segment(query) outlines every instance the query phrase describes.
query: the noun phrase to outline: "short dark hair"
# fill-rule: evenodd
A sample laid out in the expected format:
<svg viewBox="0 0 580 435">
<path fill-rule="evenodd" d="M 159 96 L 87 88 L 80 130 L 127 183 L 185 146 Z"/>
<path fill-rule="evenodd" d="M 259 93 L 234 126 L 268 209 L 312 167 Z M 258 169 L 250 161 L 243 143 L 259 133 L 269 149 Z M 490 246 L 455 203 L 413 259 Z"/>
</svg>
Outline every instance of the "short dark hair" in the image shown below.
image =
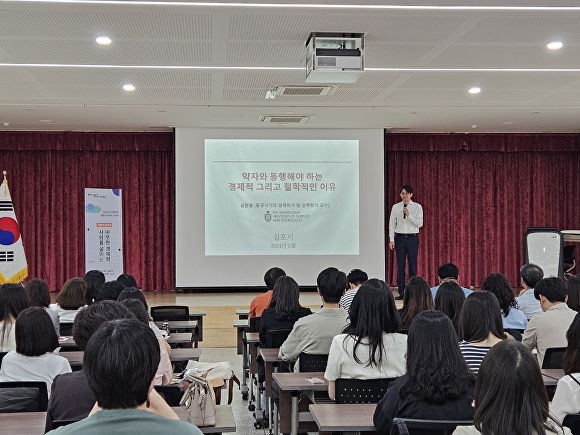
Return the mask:
<svg viewBox="0 0 580 435">
<path fill-rule="evenodd" d="M 115 280 L 109 281 L 104 283 L 99 289 L 96 299 L 96 301 L 111 300 L 116 301 L 121 293 L 125 288 L 123 284 Z"/>
<path fill-rule="evenodd" d="M 566 285 L 567 283 L 567 294 L 568 298 L 567 301 L 567 305 L 572 309 L 576 311 L 580 311 L 580 275 L 575 275 L 567 279 Z"/>
<path fill-rule="evenodd" d="M 20 312 L 16 320 L 15 340 L 16 342 L 16 352 L 29 357 L 38 356 L 54 351 L 58 346 L 58 338 L 55 331 L 53 323 L 48 313 L 41 307 L 29 307 Z"/>
<path fill-rule="evenodd" d="M 522 344 L 514 340 L 504 340 L 492 347 L 484 358 L 480 367 L 477 378 L 475 392 L 475 409 L 474 424 L 478 431 L 487 434 L 508 434 L 521 432 L 522 422 L 526 422 L 526 434 L 556 432 L 547 422 L 549 418 L 549 408 L 548 399 L 540 368 L 534 355 Z"/>
<path fill-rule="evenodd" d="M 544 273 L 541 267 L 535 264 L 527 263 L 520 268 L 520 275 L 526 285 L 530 288 L 534 288 L 540 280 L 544 277 Z"/>
<path fill-rule="evenodd" d="M 138 288 L 138 286 L 135 279 L 132 275 L 126 274 L 122 274 L 117 277 L 116 281 L 117 281 L 121 283 L 126 287 L 134 287 Z"/>
<path fill-rule="evenodd" d="M 324 301 L 328 303 L 338 303 L 343 293 L 348 287 L 348 282 L 345 273 L 333 267 L 330 267 L 320 272 L 317 278 L 317 286 Z"/>
<path fill-rule="evenodd" d="M 567 290 L 566 283 L 563 279 L 555 277 L 550 277 L 541 279 L 534 288 L 534 293 L 535 297 L 539 300 L 539 296 L 541 295 L 547 298 L 551 303 L 558 302 L 565 302 L 567 294 Z"/>
<path fill-rule="evenodd" d="M 146 324 L 149 324 L 149 317 L 147 311 L 145 307 L 141 301 L 137 299 L 125 299 L 120 302 L 132 312 L 136 319 Z"/>
<path fill-rule="evenodd" d="M 567 342 L 568 342 L 564 358 L 563 365 L 564 373 L 567 374 L 576 373 L 580 372 L 580 314 L 577 313 L 566 334 Z"/>
<path fill-rule="evenodd" d="M 28 295 L 30 302 L 31 306 L 45 307 L 49 307 L 50 303 L 50 294 L 48 286 L 46 282 L 38 278 L 34 278 L 26 283 L 24 287 Z"/>
<path fill-rule="evenodd" d="M 91 305 L 79 311 L 75 317 L 73 324 L 72 333 L 73 338 L 77 346 L 82 350 L 84 350 L 89 339 L 101 324 L 111 320 L 126 319 L 134 319 L 135 317 L 127 307 L 116 301 L 105 300 Z"/>
<path fill-rule="evenodd" d="M 466 299 L 462 307 L 460 317 L 460 331 L 459 338 L 469 342 L 478 342 L 486 339 L 490 333 L 499 339 L 504 339 L 504 331 L 500 306 L 496 296 L 492 292 L 484 291 L 477 291 L 470 294 Z"/>
<path fill-rule="evenodd" d="M 134 408 L 146 402 L 151 384 L 160 361 L 160 350 L 159 343 L 153 331 L 146 325 L 136 319 L 128 320 L 107 321 L 99 327 L 88 341 L 83 358 L 83 367 L 90 387 L 93 391 L 100 407 L 104 409 L 127 409 Z"/>
<path fill-rule="evenodd" d="M 360 269 L 352 269 L 347 276 L 348 283 L 350 283 L 356 286 L 360 285 L 364 282 L 368 280 L 368 276 L 366 272 L 365 272 Z"/>
<path fill-rule="evenodd" d="M 277 279 L 282 276 L 286 276 L 286 274 L 284 270 L 278 267 L 272 267 L 274 268 L 270 268 L 265 274 L 264 277 L 264 281 L 266 286 L 268 290 L 272 290 L 273 289 Z"/>
<path fill-rule="evenodd" d="M 105 283 L 106 279 L 104 273 L 98 270 L 91 270 L 85 273 L 84 279 L 87 285 L 87 289 L 86 298 L 88 304 L 92 304 L 96 298 L 98 293 L 99 288 Z"/>
<path fill-rule="evenodd" d="M 86 305 L 86 296 L 87 286 L 85 281 L 81 278 L 75 277 L 76 278 L 71 278 L 65 282 L 60 292 L 56 298 L 56 302 L 63 310 L 76 310 L 85 305 Z"/>
<path fill-rule="evenodd" d="M 122 301 L 126 299 L 137 299 L 141 301 L 145 307 L 146 311 L 149 310 L 147 302 L 145 297 L 143 293 L 139 288 L 135 287 L 130 287 L 124 289 L 119 295 L 117 299 L 118 301 Z"/>
<path fill-rule="evenodd" d="M 451 263 L 447 263 L 440 266 L 439 267 L 437 271 L 437 274 L 440 279 L 450 278 L 454 279 L 458 279 L 459 273 L 458 267 L 455 264 Z"/>
<path fill-rule="evenodd" d="M 400 191 L 404 190 L 408 193 L 413 193 L 413 189 L 411 185 L 406 184 L 401 187 Z"/>
<path fill-rule="evenodd" d="M 465 294 L 459 285 L 453 281 L 446 281 L 440 285 L 437 291 L 435 299 L 435 310 L 439 310 L 448 316 L 451 320 L 455 328 L 457 335 L 459 335 L 459 321 L 462 307 L 465 300 Z"/>
</svg>

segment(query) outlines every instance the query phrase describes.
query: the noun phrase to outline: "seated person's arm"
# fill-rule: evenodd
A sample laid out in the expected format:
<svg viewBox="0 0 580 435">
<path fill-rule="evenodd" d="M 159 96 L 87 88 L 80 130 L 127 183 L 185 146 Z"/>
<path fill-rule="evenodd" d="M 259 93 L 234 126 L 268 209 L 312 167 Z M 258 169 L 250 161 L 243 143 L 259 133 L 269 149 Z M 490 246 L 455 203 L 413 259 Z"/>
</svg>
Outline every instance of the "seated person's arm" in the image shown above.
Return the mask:
<svg viewBox="0 0 580 435">
<path fill-rule="evenodd" d="M 335 381 L 328 381 L 328 393 L 329 397 L 331 400 L 335 400 Z"/>
</svg>

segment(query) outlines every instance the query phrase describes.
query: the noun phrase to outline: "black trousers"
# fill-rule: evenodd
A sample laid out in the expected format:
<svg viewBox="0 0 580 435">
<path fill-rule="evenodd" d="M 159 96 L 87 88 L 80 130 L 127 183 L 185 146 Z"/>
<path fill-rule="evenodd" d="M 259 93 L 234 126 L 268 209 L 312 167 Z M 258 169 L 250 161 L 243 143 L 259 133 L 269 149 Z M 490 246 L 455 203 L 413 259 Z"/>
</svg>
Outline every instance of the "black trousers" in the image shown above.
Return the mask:
<svg viewBox="0 0 580 435">
<path fill-rule="evenodd" d="M 409 274 L 409 278 L 417 275 L 417 262 L 419 243 L 419 239 L 417 234 L 399 234 L 395 233 L 395 249 L 397 261 L 397 283 L 398 291 L 401 296 L 404 294 L 406 283 L 405 277 L 406 261 L 408 258 Z"/>
</svg>

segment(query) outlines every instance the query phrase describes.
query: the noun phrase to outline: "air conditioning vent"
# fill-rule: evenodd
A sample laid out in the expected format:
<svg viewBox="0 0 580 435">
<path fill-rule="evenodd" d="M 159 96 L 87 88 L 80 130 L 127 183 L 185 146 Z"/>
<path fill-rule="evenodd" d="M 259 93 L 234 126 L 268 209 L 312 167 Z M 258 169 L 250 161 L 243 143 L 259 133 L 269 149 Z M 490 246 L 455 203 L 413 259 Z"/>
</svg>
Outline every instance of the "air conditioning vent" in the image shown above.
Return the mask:
<svg viewBox="0 0 580 435">
<path fill-rule="evenodd" d="M 336 90 L 338 86 L 328 86 L 324 85 L 315 86 L 293 85 L 282 85 L 278 86 L 273 86 L 272 91 L 278 96 L 325 96 L 332 95 Z"/>
<path fill-rule="evenodd" d="M 309 119 L 313 116 L 309 115 L 260 115 L 258 119 L 259 122 L 267 123 L 282 124 L 296 124 L 305 123 L 309 121 Z"/>
</svg>

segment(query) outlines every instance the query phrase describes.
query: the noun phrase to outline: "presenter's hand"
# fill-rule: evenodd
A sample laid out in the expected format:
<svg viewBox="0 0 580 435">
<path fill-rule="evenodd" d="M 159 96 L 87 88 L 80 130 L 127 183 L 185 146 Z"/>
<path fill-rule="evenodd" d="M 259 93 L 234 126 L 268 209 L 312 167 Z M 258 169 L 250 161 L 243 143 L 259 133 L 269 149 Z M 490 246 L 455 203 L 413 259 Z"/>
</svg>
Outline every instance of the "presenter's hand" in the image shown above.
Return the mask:
<svg viewBox="0 0 580 435">
<path fill-rule="evenodd" d="M 404 207 L 403 210 L 403 214 L 408 217 L 409 215 L 409 211 L 407 207 Z"/>
<path fill-rule="evenodd" d="M 395 244 L 392 240 L 390 243 L 389 241 L 389 248 L 390 250 L 394 250 Z"/>
</svg>

